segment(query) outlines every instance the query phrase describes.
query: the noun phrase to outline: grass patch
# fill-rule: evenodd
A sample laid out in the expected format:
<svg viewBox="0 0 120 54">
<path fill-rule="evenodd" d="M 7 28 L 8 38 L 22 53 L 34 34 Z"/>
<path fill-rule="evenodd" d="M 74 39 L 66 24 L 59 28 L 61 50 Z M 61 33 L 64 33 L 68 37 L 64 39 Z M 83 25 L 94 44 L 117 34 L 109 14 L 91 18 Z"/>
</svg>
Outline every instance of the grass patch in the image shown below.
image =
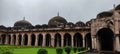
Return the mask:
<svg viewBox="0 0 120 54">
<path fill-rule="evenodd" d="M 48 52 L 48 54 L 56 54 L 56 48 L 46 47 L 37 47 L 31 46 L 33 47 L 29 46 L 21 46 L 7 45 L 0 45 L 0 48 L 9 49 L 13 51 L 13 54 L 37 54 L 37 51 L 40 49 L 46 49 Z M 87 51 L 83 51 L 75 53 L 73 51 L 73 49 L 72 49 L 70 54 L 75 54 L 85 52 Z M 62 48 L 63 50 L 63 54 L 66 54 L 65 50 L 64 49 L 65 48 Z"/>
</svg>

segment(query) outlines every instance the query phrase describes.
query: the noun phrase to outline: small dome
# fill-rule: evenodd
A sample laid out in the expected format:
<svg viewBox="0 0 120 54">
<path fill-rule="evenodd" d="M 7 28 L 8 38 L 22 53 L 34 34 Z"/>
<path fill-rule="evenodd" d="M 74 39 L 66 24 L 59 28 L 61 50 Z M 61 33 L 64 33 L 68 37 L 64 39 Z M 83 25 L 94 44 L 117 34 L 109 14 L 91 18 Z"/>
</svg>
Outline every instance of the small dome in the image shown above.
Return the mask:
<svg viewBox="0 0 120 54">
<path fill-rule="evenodd" d="M 102 12 L 98 14 L 97 17 L 97 18 L 101 18 L 108 17 L 112 16 L 114 14 L 111 12 Z"/>
<path fill-rule="evenodd" d="M 15 21 L 14 27 L 25 27 L 32 26 L 32 24 L 24 19 L 16 22 Z"/>
<path fill-rule="evenodd" d="M 74 25 L 74 23 L 70 22 L 68 22 L 67 25 Z"/>
<path fill-rule="evenodd" d="M 73 27 L 74 25 L 74 23 L 70 22 L 69 21 L 66 25 L 66 27 Z"/>
<path fill-rule="evenodd" d="M 114 9 L 116 10 L 120 10 L 120 4 Z"/>
<path fill-rule="evenodd" d="M 62 17 L 58 15 L 59 16 L 56 16 L 49 20 L 48 25 L 49 26 L 56 26 L 62 24 L 66 25 L 65 24 L 67 23 L 66 19 L 65 19 Z"/>
<path fill-rule="evenodd" d="M 85 25 L 82 21 L 78 21 L 78 23 L 77 21 L 75 25 L 78 26 L 85 26 Z"/>
</svg>

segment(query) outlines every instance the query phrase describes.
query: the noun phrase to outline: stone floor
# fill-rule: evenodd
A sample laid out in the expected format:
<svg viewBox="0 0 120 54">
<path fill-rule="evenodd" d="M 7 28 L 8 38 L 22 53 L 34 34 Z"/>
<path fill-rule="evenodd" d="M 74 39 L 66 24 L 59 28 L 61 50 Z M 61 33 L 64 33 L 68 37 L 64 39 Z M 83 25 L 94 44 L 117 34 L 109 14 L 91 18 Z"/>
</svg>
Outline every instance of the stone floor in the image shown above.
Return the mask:
<svg viewBox="0 0 120 54">
<path fill-rule="evenodd" d="M 88 52 L 84 54 L 120 54 L 118 53 L 110 53 L 112 52 L 108 53 L 110 52 L 99 53 L 95 52 L 97 53 L 93 52 Z"/>
</svg>

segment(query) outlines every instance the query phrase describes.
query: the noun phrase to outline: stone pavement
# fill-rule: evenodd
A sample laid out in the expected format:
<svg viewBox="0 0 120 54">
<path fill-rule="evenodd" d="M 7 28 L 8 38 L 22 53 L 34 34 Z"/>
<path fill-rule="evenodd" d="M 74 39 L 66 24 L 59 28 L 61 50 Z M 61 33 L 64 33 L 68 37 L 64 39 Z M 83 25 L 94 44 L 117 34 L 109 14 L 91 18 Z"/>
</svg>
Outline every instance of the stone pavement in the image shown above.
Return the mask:
<svg viewBox="0 0 120 54">
<path fill-rule="evenodd" d="M 84 54 L 119 54 L 117 53 L 110 53 L 106 52 L 102 53 L 99 53 L 95 52 L 97 53 L 92 52 L 88 52 Z"/>
</svg>

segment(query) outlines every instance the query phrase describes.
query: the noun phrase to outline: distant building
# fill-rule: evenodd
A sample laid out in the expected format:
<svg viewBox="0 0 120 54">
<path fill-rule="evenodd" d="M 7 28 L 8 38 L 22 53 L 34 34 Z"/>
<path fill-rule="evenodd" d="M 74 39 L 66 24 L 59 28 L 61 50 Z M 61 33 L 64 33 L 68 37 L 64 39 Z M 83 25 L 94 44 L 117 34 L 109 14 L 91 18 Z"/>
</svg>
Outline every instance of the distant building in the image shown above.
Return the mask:
<svg viewBox="0 0 120 54">
<path fill-rule="evenodd" d="M 86 23 L 84 23 L 80 21 L 75 23 L 75 24 L 71 22 L 66 22 L 68 21 L 64 18 L 58 15 L 49 20 L 48 24 L 38 25 L 33 26 L 32 24 L 24 19 L 16 22 L 15 23 L 13 27 L 6 27 L 1 25 L 0 28 L 0 44 L 20 45 L 23 46 L 35 46 L 58 47 L 70 46 L 75 47 L 83 47 L 91 49 L 96 49 L 98 51 L 120 51 L 120 19 L 120 4 L 113 9 L 109 11 L 106 11 L 99 13 L 95 19 L 92 19 Z"/>
</svg>

